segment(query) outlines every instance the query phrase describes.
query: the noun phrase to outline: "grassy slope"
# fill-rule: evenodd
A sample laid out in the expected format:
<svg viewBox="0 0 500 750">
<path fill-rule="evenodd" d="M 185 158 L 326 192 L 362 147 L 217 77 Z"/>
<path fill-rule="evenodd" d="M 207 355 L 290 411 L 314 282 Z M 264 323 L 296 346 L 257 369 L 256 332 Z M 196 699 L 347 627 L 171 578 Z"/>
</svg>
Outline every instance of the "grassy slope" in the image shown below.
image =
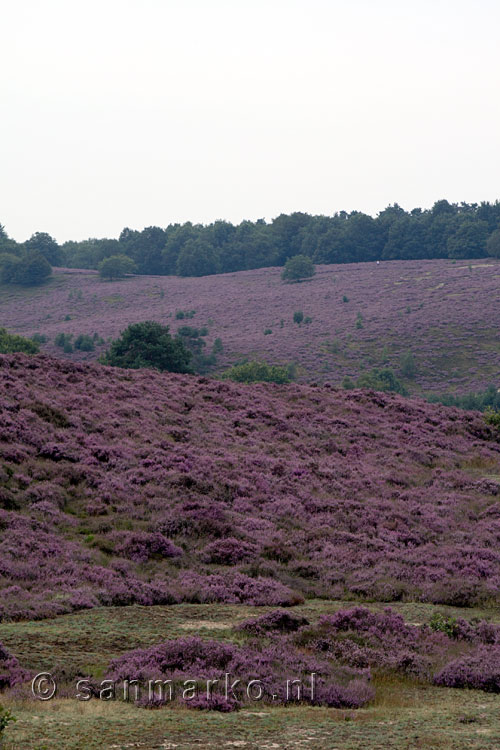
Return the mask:
<svg viewBox="0 0 500 750">
<path fill-rule="evenodd" d="M 98 334 L 105 339 L 115 336 L 130 323 L 151 318 L 171 325 L 172 330 L 184 324 L 209 326 L 208 343 L 221 336 L 226 350 L 220 364 L 224 367 L 243 357 L 262 357 L 272 361 L 297 361 L 300 379 L 339 382 L 345 375 L 358 376 L 363 368 L 387 365 L 397 370 L 401 354 L 412 349 L 419 368 L 415 381 L 406 383 L 413 392 L 449 390 L 464 392 L 484 387 L 498 378 L 500 352 L 497 324 L 499 262 L 492 259 L 472 263 L 443 261 L 394 261 L 382 263 L 318 266 L 316 278 L 306 283 L 287 285 L 280 281 L 280 269 L 266 269 L 194 279 L 144 276 L 116 282 L 102 282 L 95 272 L 56 272 L 52 281 L 44 287 L 28 290 L 5 287 L 0 289 L 0 322 L 11 331 L 26 335 L 41 332 L 52 339 L 46 346 L 47 353 L 65 356 L 52 342 L 58 332 Z M 293 312 L 300 309 L 313 320 L 309 325 L 296 326 L 292 320 Z M 193 320 L 175 320 L 176 310 L 197 310 Z M 363 328 L 356 328 L 357 313 L 363 315 Z M 98 355 L 75 353 L 72 358 L 91 358 Z M 272 329 L 272 335 L 264 335 L 264 329 Z M 342 303 L 344 294 L 350 299 Z"/>
<path fill-rule="evenodd" d="M 355 712 L 300 706 L 281 709 L 256 704 L 236 714 L 200 714 L 181 708 L 166 708 L 159 711 L 147 711 L 122 702 L 104 703 L 96 699 L 84 704 L 72 698 L 59 698 L 47 703 L 10 699 L 4 702 L 12 708 L 19 720 L 8 732 L 7 750 L 20 747 L 30 750 L 79 750 L 83 748 L 169 748 L 222 747 L 265 748 L 277 750 L 313 748 L 317 750 L 361 750 L 367 748 L 434 748 L 456 750 L 498 748 L 500 697 L 479 692 L 444 689 L 400 679 L 375 678 L 377 696 L 373 705 Z M 167 638 L 190 634 L 225 639 L 235 637 L 230 627 L 256 611 L 250 608 L 218 605 L 179 605 L 170 607 L 101 609 L 34 623 L 0 624 L 0 639 L 21 657 L 23 662 L 36 670 L 46 670 L 82 668 L 99 677 L 110 658 L 138 645 L 146 646 Z M 400 604 L 393 606 L 409 621 L 427 622 L 435 609 L 431 605 Z M 341 607 L 342 603 L 315 600 L 297 609 L 312 621 Z M 467 611 L 468 617 L 481 616 L 500 622 L 500 610 Z M 439 607 L 439 611 L 448 614 L 464 614 L 455 609 Z"/>
</svg>

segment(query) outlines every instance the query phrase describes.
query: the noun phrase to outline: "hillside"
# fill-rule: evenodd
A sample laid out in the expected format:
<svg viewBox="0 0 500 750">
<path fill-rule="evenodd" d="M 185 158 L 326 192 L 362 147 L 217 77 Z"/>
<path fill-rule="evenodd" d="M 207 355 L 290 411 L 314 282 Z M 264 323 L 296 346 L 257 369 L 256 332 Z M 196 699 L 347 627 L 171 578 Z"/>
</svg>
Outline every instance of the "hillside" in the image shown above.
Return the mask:
<svg viewBox="0 0 500 750">
<path fill-rule="evenodd" d="M 320 386 L 239 386 L 210 379 L 65 362 L 41 356 L 10 355 L 0 357 L 1 441 L 0 535 L 1 585 L 0 618 L 40 617 L 99 605 L 160 604 L 178 601 L 290 605 L 305 597 L 423 600 L 462 606 L 500 600 L 500 502 L 500 441 L 479 415 L 373 392 L 346 391 Z"/>
<path fill-rule="evenodd" d="M 208 326 L 207 350 L 216 338 L 221 338 L 225 350 L 219 361 L 219 370 L 244 358 L 263 358 L 272 363 L 296 362 L 299 381 L 341 383 L 345 375 L 354 378 L 370 367 L 391 367 L 400 378 L 400 359 L 411 350 L 417 367 L 415 379 L 402 379 L 412 393 L 480 390 L 497 381 L 500 368 L 497 311 L 499 304 L 500 261 L 492 260 L 454 263 L 448 260 L 406 261 L 318 266 L 315 278 L 302 284 L 282 284 L 279 268 L 266 269 L 192 279 L 140 276 L 114 282 L 103 282 L 94 271 L 57 270 L 54 279 L 42 287 L 30 289 L 1 287 L 0 321 L 9 331 L 27 336 L 38 333 L 49 337 L 43 348 L 50 355 L 77 360 L 96 358 L 106 345 L 98 346 L 94 352 L 66 354 L 53 342 L 58 333 L 99 335 L 104 340 L 117 336 L 129 323 L 150 319 L 169 324 L 174 333 L 180 325 Z M 301 310 L 312 322 L 298 325 L 293 322 L 293 312 Z M 176 320 L 176 312 L 196 310 L 191 320 Z"/>
</svg>

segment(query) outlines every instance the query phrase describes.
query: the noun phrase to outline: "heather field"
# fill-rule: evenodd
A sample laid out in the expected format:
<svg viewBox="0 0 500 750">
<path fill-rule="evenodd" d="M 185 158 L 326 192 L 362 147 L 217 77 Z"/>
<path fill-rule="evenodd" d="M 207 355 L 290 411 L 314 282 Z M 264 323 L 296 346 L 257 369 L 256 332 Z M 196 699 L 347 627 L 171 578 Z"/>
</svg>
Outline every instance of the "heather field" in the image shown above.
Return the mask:
<svg viewBox="0 0 500 750">
<path fill-rule="evenodd" d="M 194 747 L 297 748 L 498 748 L 500 673 L 500 434 L 479 415 L 388 394 L 304 384 L 246 386 L 204 377 L 110 368 L 96 364 L 17 354 L 0 356 L 0 671 L 1 701 L 19 720 L 6 731 L 6 748 L 190 748 Z M 99 700 L 103 679 L 121 687 L 128 680 L 172 679 L 175 689 L 194 678 L 197 692 L 192 702 L 140 694 L 137 700 Z M 222 680 L 228 672 L 246 685 L 257 680 L 263 689 L 257 701 L 238 688 L 228 701 L 221 694 L 204 695 L 206 680 Z M 39 671 L 50 671 L 59 685 L 55 699 L 35 702 L 28 683 Z M 75 699 L 77 679 L 84 679 L 92 699 L 84 703 Z M 286 695 L 286 680 L 300 680 L 301 696 Z M 311 674 L 316 686 L 307 693 Z"/>
<path fill-rule="evenodd" d="M 38 333 L 50 338 L 43 348 L 50 355 L 78 360 L 94 359 L 107 347 L 105 342 L 93 352 L 66 354 L 53 342 L 58 333 L 98 335 L 106 342 L 117 335 L 130 323 L 151 319 L 170 325 L 172 333 L 187 321 L 175 319 L 178 311 L 196 311 L 189 325 L 208 327 L 207 345 L 220 337 L 225 351 L 219 359 L 218 371 L 245 358 L 262 358 L 273 363 L 296 362 L 299 381 L 339 384 L 346 375 L 355 378 L 371 367 L 390 367 L 400 376 L 400 357 L 411 350 L 417 367 L 415 379 L 403 381 L 413 394 L 450 391 L 459 394 L 483 388 L 498 381 L 500 362 L 498 324 L 500 264 L 490 257 L 482 261 L 419 260 L 318 266 L 314 279 L 298 284 L 284 284 L 280 277 L 281 269 L 275 268 L 196 278 L 139 276 L 113 282 L 102 281 L 96 272 L 56 268 L 53 279 L 42 287 L 29 290 L 5 286 L 0 289 L 0 323 L 10 331 L 27 336 Z M 298 325 L 293 322 L 293 313 L 300 310 L 311 322 Z"/>
</svg>

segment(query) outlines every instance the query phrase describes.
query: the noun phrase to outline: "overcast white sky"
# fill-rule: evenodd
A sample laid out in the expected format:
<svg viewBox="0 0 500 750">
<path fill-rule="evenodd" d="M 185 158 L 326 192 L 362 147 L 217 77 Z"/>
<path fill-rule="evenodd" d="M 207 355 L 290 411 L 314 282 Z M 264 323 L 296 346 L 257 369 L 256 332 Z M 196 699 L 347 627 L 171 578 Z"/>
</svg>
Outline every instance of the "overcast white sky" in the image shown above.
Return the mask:
<svg viewBox="0 0 500 750">
<path fill-rule="evenodd" d="M 49 231 L 59 241 L 118 235 L 124 226 L 136 228 L 189 220 L 206 223 L 221 217 L 235 222 L 296 211 L 331 214 L 342 209 L 376 213 L 395 201 L 407 209 L 430 206 L 439 198 L 471 202 L 500 199 L 500 2 L 489 0 L 267 0 L 0 0 L 0 223 L 20 242 L 36 231 Z"/>
</svg>

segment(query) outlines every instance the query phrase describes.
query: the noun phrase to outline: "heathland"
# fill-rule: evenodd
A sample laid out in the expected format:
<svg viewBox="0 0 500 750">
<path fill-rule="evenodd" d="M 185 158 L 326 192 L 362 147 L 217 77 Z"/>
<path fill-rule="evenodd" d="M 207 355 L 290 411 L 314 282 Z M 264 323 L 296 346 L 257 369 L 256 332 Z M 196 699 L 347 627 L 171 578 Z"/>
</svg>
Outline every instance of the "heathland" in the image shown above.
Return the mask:
<svg viewBox="0 0 500 750">
<path fill-rule="evenodd" d="M 246 359 L 259 359 L 278 364 L 295 363 L 298 382 L 328 382 L 337 386 L 347 377 L 355 380 L 373 368 L 391 368 L 411 394 L 449 393 L 464 394 L 498 384 L 500 349 L 498 337 L 498 319 L 500 266 L 498 260 L 491 258 L 466 262 L 443 260 L 403 261 L 317 266 L 315 277 L 298 284 L 283 284 L 278 267 L 198 278 L 137 276 L 111 282 L 102 280 L 96 272 L 56 269 L 53 278 L 41 286 L 30 288 L 1 286 L 0 321 L 10 332 L 30 336 L 36 334 L 48 340 L 41 347 L 48 354 L 76 361 L 96 359 L 128 324 L 149 319 L 169 325 L 172 333 L 185 324 L 206 330 L 207 351 L 218 338 L 223 346 L 215 372 Z M 90 336 L 95 340 L 93 351 L 65 352 L 59 344 L 67 337 Z M 302 323 L 294 322 L 294 313 L 302 313 Z"/>
</svg>

